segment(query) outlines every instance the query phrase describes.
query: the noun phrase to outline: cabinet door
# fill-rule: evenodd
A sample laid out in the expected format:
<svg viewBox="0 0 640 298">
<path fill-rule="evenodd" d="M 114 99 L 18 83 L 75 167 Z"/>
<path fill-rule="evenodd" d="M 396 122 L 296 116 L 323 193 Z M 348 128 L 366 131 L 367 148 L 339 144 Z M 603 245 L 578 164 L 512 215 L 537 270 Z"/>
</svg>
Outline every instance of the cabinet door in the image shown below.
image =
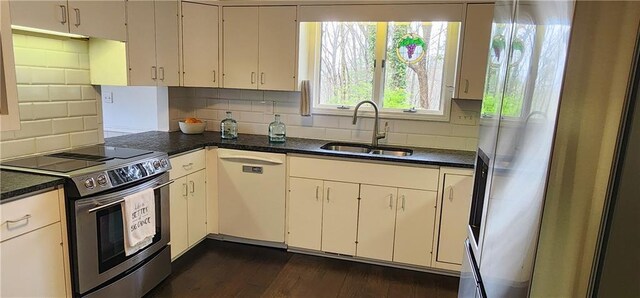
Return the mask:
<svg viewBox="0 0 640 298">
<path fill-rule="evenodd" d="M 69 12 L 70 32 L 75 34 L 79 34 L 104 39 L 126 41 L 126 25 L 125 0 L 101 0 L 99 1 L 68 1 Z"/>
<path fill-rule="evenodd" d="M 179 29 L 178 6 L 178 1 L 172 0 L 171 1 L 163 0 L 161 1 L 155 1 L 155 22 L 156 58 L 158 70 L 158 85 L 163 86 L 179 86 Z"/>
<path fill-rule="evenodd" d="M 258 7 L 223 7 L 223 88 L 257 89 L 258 83 L 258 40 L 259 36 L 258 31 Z M 269 57 L 272 59 L 276 57 Z"/>
<path fill-rule="evenodd" d="M 424 191 L 420 190 L 398 189 L 398 197 L 395 233 L 395 241 L 393 259 L 394 262 L 404 263 L 422 266 L 430 266 L 431 262 L 431 257 L 436 209 L 436 202 L 437 192 Z"/>
<path fill-rule="evenodd" d="M 188 248 L 188 231 L 187 214 L 188 210 L 187 206 L 188 190 L 187 177 L 177 178 L 174 183 L 170 185 L 170 232 L 171 254 L 171 258 L 173 259 Z"/>
<path fill-rule="evenodd" d="M 323 181 L 319 180 L 298 178 L 290 178 L 289 183 L 288 239 L 288 246 L 317 250 L 321 250 L 322 216 L 323 194 Z"/>
<path fill-rule="evenodd" d="M 396 212 L 397 188 L 366 185 L 361 185 L 360 196 L 360 207 L 359 212 L 357 256 L 381 260 L 391 261 L 393 257 L 394 236 Z"/>
<path fill-rule="evenodd" d="M 59 32 L 68 33 L 69 31 L 69 23 L 67 1 L 24 1 L 15 0 L 10 1 L 11 21 L 11 25 L 16 25 Z"/>
<path fill-rule="evenodd" d="M 63 253 L 61 224 L 58 222 L 45 227 L 28 233 L 4 242 L 0 243 L 0 271 L 2 275 L 0 282 L 0 296 L 5 297 L 66 297 L 64 260 Z"/>
<path fill-rule="evenodd" d="M 205 181 L 206 173 L 204 169 L 187 176 L 188 190 L 189 194 L 188 203 L 188 210 L 187 214 L 188 220 L 188 241 L 190 246 L 201 240 L 207 235 L 206 216 L 206 188 Z"/>
<path fill-rule="evenodd" d="M 324 181 L 324 194 L 322 232 L 322 251 L 342 254 L 354 256 L 356 253 L 357 228 L 359 184 L 328 181 Z"/>
<path fill-rule="evenodd" d="M 218 65 L 218 32 L 219 8 L 215 6 L 183 2 L 182 5 L 182 12 L 183 64 L 184 86 L 199 87 L 218 87 L 219 76 Z"/>
<path fill-rule="evenodd" d="M 458 97 L 466 99 L 476 99 L 481 100 L 483 97 L 487 62 L 489 51 L 491 28 L 493 17 L 494 4 L 468 4 L 465 22 L 464 40 L 463 43 L 460 75 L 458 87 Z"/>
<path fill-rule="evenodd" d="M 10 7 L 10 3 L 6 1 L 0 1 L 0 131 L 16 130 L 20 129 L 20 125 L 18 101 L 14 55 L 13 48 L 13 41 L 11 32 Z M 3 31 L 7 34 L 2 34 Z"/>
<path fill-rule="evenodd" d="M 280 90 L 291 91 L 295 90 L 296 42 L 297 31 L 296 10 L 296 6 L 274 6 L 272 7 L 260 7 L 259 12 L 259 79 L 259 89 L 268 90 Z"/>
<path fill-rule="evenodd" d="M 129 85 L 148 86 L 155 86 L 157 81 L 156 53 L 154 3 L 153 1 L 141 0 L 127 1 L 127 20 L 128 24 L 127 29 L 128 36 L 127 46 L 129 65 Z"/>
<path fill-rule="evenodd" d="M 442 202 L 438 242 L 437 261 L 455 264 L 462 264 L 464 241 L 467 236 L 467 229 L 471 200 L 471 195 L 473 183 L 472 176 L 449 174 L 445 174 L 444 179 L 444 188 Z"/>
</svg>

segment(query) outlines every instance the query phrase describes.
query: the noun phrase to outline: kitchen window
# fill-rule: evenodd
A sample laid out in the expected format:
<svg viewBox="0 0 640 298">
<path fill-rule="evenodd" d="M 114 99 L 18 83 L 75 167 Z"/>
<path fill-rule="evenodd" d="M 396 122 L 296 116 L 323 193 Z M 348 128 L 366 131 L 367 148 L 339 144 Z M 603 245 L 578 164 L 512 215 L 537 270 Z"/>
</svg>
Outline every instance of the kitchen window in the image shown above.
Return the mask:
<svg viewBox="0 0 640 298">
<path fill-rule="evenodd" d="M 385 117 L 442 120 L 448 120 L 448 110 L 453 91 L 453 86 L 457 56 L 460 22 L 319 22 L 315 27 L 317 41 L 315 86 L 313 112 L 321 114 L 351 114 L 356 103 L 364 100 L 371 100 L 377 103 Z"/>
</svg>

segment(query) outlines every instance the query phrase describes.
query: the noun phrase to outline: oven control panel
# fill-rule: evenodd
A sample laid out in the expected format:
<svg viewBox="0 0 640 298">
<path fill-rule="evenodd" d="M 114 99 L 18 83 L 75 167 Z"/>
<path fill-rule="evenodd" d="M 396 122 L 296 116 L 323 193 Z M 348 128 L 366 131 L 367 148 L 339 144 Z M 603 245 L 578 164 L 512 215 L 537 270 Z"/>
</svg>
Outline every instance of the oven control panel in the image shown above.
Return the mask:
<svg viewBox="0 0 640 298">
<path fill-rule="evenodd" d="M 171 170 L 171 167 L 168 156 L 164 156 L 144 159 L 144 160 L 107 170 L 72 178 L 73 181 L 80 195 L 84 196 L 99 192 L 124 185 Z"/>
</svg>

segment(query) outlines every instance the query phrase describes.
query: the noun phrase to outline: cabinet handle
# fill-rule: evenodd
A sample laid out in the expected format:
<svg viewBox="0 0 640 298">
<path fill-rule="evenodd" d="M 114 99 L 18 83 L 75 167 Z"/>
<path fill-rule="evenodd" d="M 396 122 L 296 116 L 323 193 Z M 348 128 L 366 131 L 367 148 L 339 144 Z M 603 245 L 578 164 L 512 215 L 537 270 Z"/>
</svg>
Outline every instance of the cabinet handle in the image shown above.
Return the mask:
<svg viewBox="0 0 640 298">
<path fill-rule="evenodd" d="M 469 87 L 469 80 L 467 79 L 465 79 L 465 84 L 464 93 L 468 93 Z"/>
<path fill-rule="evenodd" d="M 152 66 L 151 69 L 151 78 L 154 80 L 158 79 L 157 78 L 157 68 L 156 66 Z"/>
<path fill-rule="evenodd" d="M 256 73 L 255 72 L 251 72 L 251 84 L 254 84 L 255 82 L 255 77 Z"/>
<path fill-rule="evenodd" d="M 191 193 L 193 194 L 195 191 L 195 185 L 194 181 L 189 181 L 191 188 L 190 194 Z"/>
<path fill-rule="evenodd" d="M 266 84 L 265 83 L 265 79 L 264 81 L 265 76 L 264 72 L 261 72 L 260 79 L 262 85 Z"/>
<path fill-rule="evenodd" d="M 215 84 L 216 80 L 216 70 L 214 70 L 212 71 L 213 75 L 213 81 Z"/>
<path fill-rule="evenodd" d="M 67 7 L 64 5 L 59 5 L 59 6 L 61 9 L 62 19 L 61 23 L 64 24 L 66 24 L 68 20 L 67 19 Z"/>
<path fill-rule="evenodd" d="M 76 21 L 75 26 L 78 27 L 81 25 L 80 13 L 80 9 L 78 8 L 74 8 L 75 13 L 76 17 Z"/>
<path fill-rule="evenodd" d="M 183 183 L 183 195 L 184 197 L 188 196 L 188 188 L 186 183 Z"/>
<path fill-rule="evenodd" d="M 330 187 L 328 187 L 327 190 L 327 202 L 330 202 Z"/>
<path fill-rule="evenodd" d="M 392 209 L 393 209 L 393 203 L 392 205 L 393 196 L 391 193 L 389 196 L 389 208 Z"/>
<path fill-rule="evenodd" d="M 453 201 L 453 187 L 449 187 L 449 200 L 452 201 Z"/>
<path fill-rule="evenodd" d="M 193 164 L 194 163 L 188 163 L 190 164 L 185 164 L 181 166 L 186 170 L 188 170 L 192 168 Z"/>
<path fill-rule="evenodd" d="M 9 224 L 13 224 L 18 223 L 22 221 L 25 221 L 24 225 L 28 224 L 29 219 L 33 216 L 29 214 L 27 214 L 22 217 L 18 219 L 12 220 L 6 220 L 5 222 L 7 225 L 7 229 L 11 229 L 9 226 Z"/>
<path fill-rule="evenodd" d="M 315 192 L 316 201 L 320 200 L 319 199 L 319 186 L 316 186 L 316 194 Z"/>
<path fill-rule="evenodd" d="M 405 210 L 405 195 L 400 196 L 402 197 L 402 205 L 401 207 L 404 212 Z"/>
<path fill-rule="evenodd" d="M 165 78 L 165 76 L 164 67 L 159 67 L 160 75 L 160 80 L 162 80 L 162 82 Z"/>
</svg>

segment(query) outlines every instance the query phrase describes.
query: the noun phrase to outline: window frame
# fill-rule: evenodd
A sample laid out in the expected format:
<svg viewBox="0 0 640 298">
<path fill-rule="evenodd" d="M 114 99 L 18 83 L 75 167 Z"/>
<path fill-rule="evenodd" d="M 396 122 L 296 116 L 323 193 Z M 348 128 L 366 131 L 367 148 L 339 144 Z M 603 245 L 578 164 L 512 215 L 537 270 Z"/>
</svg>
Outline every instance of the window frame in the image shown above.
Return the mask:
<svg viewBox="0 0 640 298">
<path fill-rule="evenodd" d="M 461 43 L 460 29 L 463 24 L 459 21 L 447 21 L 455 25 L 448 28 L 447 37 L 451 42 L 447 42 L 445 53 L 442 87 L 442 92 L 439 110 L 418 110 L 414 112 L 407 112 L 401 109 L 384 108 L 385 69 L 382 65 L 382 60 L 386 60 L 388 30 L 388 21 L 376 22 L 376 38 L 374 76 L 372 95 L 372 100 L 378 105 L 380 118 L 391 119 L 423 120 L 438 121 L 450 121 L 451 102 L 455 91 L 455 83 L 457 68 L 457 62 L 459 58 L 459 47 Z M 311 79 L 313 85 L 318 87 L 313 89 L 311 108 L 312 114 L 325 115 L 352 116 L 354 111 L 354 106 L 348 106 L 342 110 L 339 105 L 320 104 L 320 87 L 322 22 L 310 22 L 315 23 L 314 34 L 312 38 L 313 60 L 313 69 Z M 363 105 L 359 110 L 359 116 L 374 117 L 374 109 L 369 105 Z"/>
</svg>

